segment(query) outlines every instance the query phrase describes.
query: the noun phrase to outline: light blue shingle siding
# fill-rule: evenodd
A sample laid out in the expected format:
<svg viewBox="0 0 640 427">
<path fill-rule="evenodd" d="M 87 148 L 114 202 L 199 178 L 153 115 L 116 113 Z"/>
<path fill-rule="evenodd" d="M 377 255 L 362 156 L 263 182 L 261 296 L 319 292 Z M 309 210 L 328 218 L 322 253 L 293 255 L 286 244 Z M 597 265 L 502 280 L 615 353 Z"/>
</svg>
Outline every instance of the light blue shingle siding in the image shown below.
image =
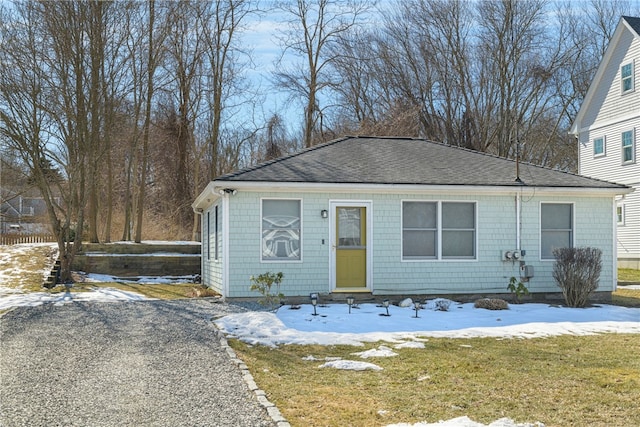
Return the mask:
<svg viewBox="0 0 640 427">
<path fill-rule="evenodd" d="M 478 195 L 448 196 L 436 195 L 293 193 L 239 191 L 237 195 L 230 197 L 229 216 L 230 237 L 229 248 L 229 297 L 259 297 L 257 293 L 249 291 L 249 277 L 269 271 L 285 273 L 281 291 L 287 296 L 305 296 L 312 292 L 329 292 L 330 257 L 332 253 L 330 243 L 330 220 L 321 218 L 320 211 L 329 208 L 330 200 L 360 200 L 372 202 L 372 240 L 373 248 L 372 283 L 374 294 L 457 294 L 505 292 L 511 276 L 520 276 L 519 263 L 501 261 L 501 251 L 516 249 L 516 216 L 515 193 L 504 195 Z M 436 260 L 409 262 L 401 261 L 401 234 L 402 200 L 471 201 L 477 202 L 477 260 Z M 613 228 L 612 199 L 608 197 L 566 197 L 531 194 L 522 196 L 521 221 L 521 248 L 527 251 L 523 261 L 535 268 L 535 276 L 527 285 L 532 292 L 559 292 L 551 276 L 554 261 L 540 261 L 539 218 L 540 202 L 574 202 L 576 246 L 594 246 L 603 250 L 603 267 L 600 290 L 613 290 Z M 302 262 L 261 262 L 260 209 L 260 198 L 294 198 L 302 200 Z"/>
</svg>

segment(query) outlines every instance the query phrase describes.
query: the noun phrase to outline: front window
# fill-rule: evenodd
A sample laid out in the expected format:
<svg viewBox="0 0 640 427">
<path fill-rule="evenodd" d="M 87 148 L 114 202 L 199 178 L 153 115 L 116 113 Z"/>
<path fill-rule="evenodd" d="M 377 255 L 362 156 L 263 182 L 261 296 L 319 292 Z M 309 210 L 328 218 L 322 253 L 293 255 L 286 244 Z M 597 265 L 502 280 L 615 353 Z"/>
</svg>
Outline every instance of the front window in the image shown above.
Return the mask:
<svg viewBox="0 0 640 427">
<path fill-rule="evenodd" d="M 288 261 L 301 259 L 301 200 L 290 200 L 276 199 L 270 200 L 264 199 L 262 203 L 262 260 L 284 260 Z"/>
<path fill-rule="evenodd" d="M 403 259 L 432 259 L 437 257 L 437 247 L 438 235 L 437 202 L 403 202 Z"/>
<path fill-rule="evenodd" d="M 634 134 L 632 130 L 628 131 L 622 133 L 622 163 L 630 163 L 634 161 Z"/>
<path fill-rule="evenodd" d="M 621 65 L 621 89 L 623 94 L 634 90 L 634 82 L 633 63 L 629 63 Z"/>
<path fill-rule="evenodd" d="M 600 138 L 595 138 L 593 141 L 593 146 L 594 156 L 603 156 L 605 153 L 605 144 L 604 137 L 598 137 Z"/>
<path fill-rule="evenodd" d="M 455 203 L 442 203 L 442 254 L 443 258 L 475 258 L 475 203 Z"/>
<path fill-rule="evenodd" d="M 541 259 L 554 259 L 553 250 L 557 248 L 573 247 L 573 204 L 551 203 L 543 203 L 541 206 Z"/>
<path fill-rule="evenodd" d="M 403 202 L 402 251 L 402 260 L 444 259 L 475 259 L 476 253 L 476 219 L 475 214 L 476 206 L 475 202 Z"/>
</svg>

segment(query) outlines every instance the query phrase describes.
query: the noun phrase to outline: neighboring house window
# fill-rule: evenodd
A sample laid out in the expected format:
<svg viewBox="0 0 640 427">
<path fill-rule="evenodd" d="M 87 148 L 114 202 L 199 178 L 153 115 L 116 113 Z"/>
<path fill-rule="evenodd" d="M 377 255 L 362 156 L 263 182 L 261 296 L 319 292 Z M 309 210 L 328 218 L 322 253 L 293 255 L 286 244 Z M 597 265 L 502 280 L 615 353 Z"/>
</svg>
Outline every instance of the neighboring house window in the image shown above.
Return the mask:
<svg viewBox="0 0 640 427">
<path fill-rule="evenodd" d="M 624 225 L 625 221 L 625 206 L 622 204 L 620 204 L 616 206 L 616 212 L 617 224 L 620 225 Z"/>
<path fill-rule="evenodd" d="M 219 259 L 219 206 L 217 205 L 215 206 L 214 223 L 214 259 L 217 260 Z"/>
<path fill-rule="evenodd" d="M 630 163 L 634 162 L 634 134 L 633 130 L 622 132 L 622 163 Z"/>
<path fill-rule="evenodd" d="M 626 63 L 621 66 L 621 88 L 622 94 L 629 92 L 634 90 L 634 70 L 633 63 Z"/>
<path fill-rule="evenodd" d="M 476 255 L 476 227 L 475 202 L 408 202 L 403 202 L 402 249 L 402 259 L 407 260 L 434 259 L 474 259 Z"/>
<path fill-rule="evenodd" d="M 598 137 L 600 138 L 595 138 L 593 141 L 593 147 L 594 157 L 603 156 L 605 155 L 605 141 L 604 137 Z"/>
<path fill-rule="evenodd" d="M 301 200 L 265 199 L 262 202 L 262 260 L 286 260 L 288 261 L 301 259 Z"/>
<path fill-rule="evenodd" d="M 557 248 L 573 247 L 573 205 L 561 203 L 541 203 L 541 259 L 554 259 L 553 250 Z"/>
<path fill-rule="evenodd" d="M 210 251 L 211 253 L 210 246 L 210 223 L 211 225 L 210 218 L 210 213 L 208 210 L 206 218 L 206 226 L 207 224 L 206 231 L 206 244 L 207 258 L 209 261 L 210 257 Z"/>
</svg>

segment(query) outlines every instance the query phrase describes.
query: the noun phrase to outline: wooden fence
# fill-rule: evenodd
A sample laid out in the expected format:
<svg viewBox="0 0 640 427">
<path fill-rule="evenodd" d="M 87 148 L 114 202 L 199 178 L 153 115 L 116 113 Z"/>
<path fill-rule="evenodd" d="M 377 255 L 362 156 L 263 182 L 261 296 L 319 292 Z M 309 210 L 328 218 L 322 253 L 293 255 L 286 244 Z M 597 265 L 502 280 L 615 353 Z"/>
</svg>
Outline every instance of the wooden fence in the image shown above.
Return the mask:
<svg viewBox="0 0 640 427">
<path fill-rule="evenodd" d="M 37 243 L 56 242 L 55 236 L 51 234 L 34 234 L 12 233 L 6 234 L 0 234 L 0 245 L 8 245 L 28 243 Z"/>
</svg>

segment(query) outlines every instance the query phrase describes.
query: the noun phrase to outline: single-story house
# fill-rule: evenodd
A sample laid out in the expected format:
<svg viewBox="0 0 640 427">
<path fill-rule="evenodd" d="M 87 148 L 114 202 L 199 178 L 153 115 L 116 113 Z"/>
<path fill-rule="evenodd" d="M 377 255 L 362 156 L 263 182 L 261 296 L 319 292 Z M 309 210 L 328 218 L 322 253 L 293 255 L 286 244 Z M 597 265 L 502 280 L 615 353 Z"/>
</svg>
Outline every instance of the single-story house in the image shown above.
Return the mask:
<svg viewBox="0 0 640 427">
<path fill-rule="evenodd" d="M 596 247 L 602 250 L 603 263 L 599 291 L 611 292 L 616 288 L 615 197 L 632 190 L 624 185 L 580 176 L 421 139 L 398 137 L 345 137 L 220 177 L 209 183 L 191 206 L 202 218 L 202 282 L 228 298 L 260 297 L 250 290 L 250 277 L 269 272 L 284 274 L 281 290 L 286 296 L 308 296 L 312 293 L 369 293 L 375 295 L 437 295 L 506 293 L 511 276 L 523 280 L 531 293 L 553 293 L 560 292 L 552 277 L 554 247 Z"/>
</svg>

